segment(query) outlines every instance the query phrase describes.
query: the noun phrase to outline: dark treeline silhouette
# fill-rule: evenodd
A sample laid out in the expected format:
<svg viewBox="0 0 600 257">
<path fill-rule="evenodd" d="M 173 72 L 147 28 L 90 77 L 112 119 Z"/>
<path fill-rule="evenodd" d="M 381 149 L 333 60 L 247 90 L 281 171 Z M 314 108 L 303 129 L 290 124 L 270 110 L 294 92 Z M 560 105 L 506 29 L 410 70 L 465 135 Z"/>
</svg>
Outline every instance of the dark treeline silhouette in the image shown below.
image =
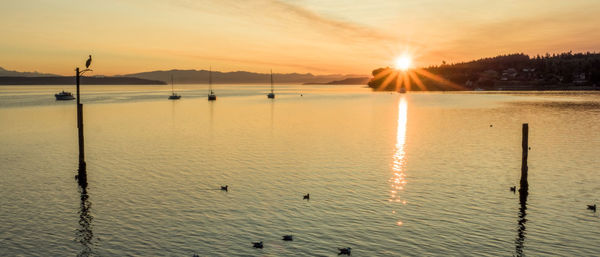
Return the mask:
<svg viewBox="0 0 600 257">
<path fill-rule="evenodd" d="M 441 77 L 455 85 L 459 85 L 465 90 L 483 89 L 488 90 L 571 90 L 600 89 L 600 53 L 577 53 L 568 52 L 559 54 L 548 54 L 531 57 L 522 53 L 505 55 L 465 62 L 450 64 L 443 62 L 438 66 L 432 66 L 422 69 L 425 71 Z M 427 90 L 456 90 L 458 87 L 448 86 L 450 83 L 441 83 L 416 73 L 426 86 Z M 369 81 L 369 86 L 377 89 L 387 76 Z M 391 68 L 380 68 L 372 71 L 374 77 L 381 72 L 389 70 Z M 393 86 L 381 87 L 385 90 L 394 90 Z M 411 88 L 415 91 L 420 89 L 416 87 Z"/>
</svg>

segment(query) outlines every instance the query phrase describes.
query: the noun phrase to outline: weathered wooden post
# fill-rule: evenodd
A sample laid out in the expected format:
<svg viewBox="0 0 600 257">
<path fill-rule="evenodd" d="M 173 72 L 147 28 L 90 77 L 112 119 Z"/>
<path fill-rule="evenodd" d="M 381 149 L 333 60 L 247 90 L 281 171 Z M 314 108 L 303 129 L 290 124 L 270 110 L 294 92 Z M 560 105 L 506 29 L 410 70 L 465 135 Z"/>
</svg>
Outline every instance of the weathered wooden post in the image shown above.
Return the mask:
<svg viewBox="0 0 600 257">
<path fill-rule="evenodd" d="M 515 247 L 516 252 L 515 256 L 523 256 L 524 245 L 526 225 L 526 217 L 528 190 L 528 168 L 527 164 L 528 152 L 529 149 L 528 144 L 528 124 L 524 123 L 522 127 L 522 159 L 521 176 L 519 194 L 519 204 L 520 202 L 518 225 L 518 234 L 515 240 L 516 249 Z"/>
<path fill-rule="evenodd" d="M 521 195 L 525 192 L 529 191 L 528 190 L 528 167 L 527 163 L 528 153 L 528 124 L 524 123 L 522 127 L 522 159 L 521 174 L 520 187 L 519 191 Z"/>
<path fill-rule="evenodd" d="M 79 183 L 81 187 L 85 188 L 87 185 L 87 177 L 85 157 L 84 148 L 84 144 L 83 121 L 83 106 L 80 102 L 80 72 L 79 68 L 76 68 L 76 82 L 77 104 L 77 122 L 78 134 L 79 156 L 79 165 L 77 178 Z"/>
</svg>

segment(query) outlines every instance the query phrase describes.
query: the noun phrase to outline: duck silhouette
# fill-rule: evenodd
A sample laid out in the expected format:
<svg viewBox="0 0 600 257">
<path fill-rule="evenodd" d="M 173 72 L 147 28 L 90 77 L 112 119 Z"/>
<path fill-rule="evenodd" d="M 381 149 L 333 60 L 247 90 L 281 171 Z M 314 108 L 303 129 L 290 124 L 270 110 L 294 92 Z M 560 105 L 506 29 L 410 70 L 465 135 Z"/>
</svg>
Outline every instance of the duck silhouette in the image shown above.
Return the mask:
<svg viewBox="0 0 600 257">
<path fill-rule="evenodd" d="M 516 186 L 512 186 L 511 188 L 510 186 L 510 191 L 514 193 L 515 191 L 516 193 Z"/>
<path fill-rule="evenodd" d="M 345 248 L 338 248 L 338 250 L 341 251 L 337 254 L 339 255 L 343 255 L 341 254 L 347 255 L 351 255 L 351 248 L 349 247 Z"/>
<path fill-rule="evenodd" d="M 284 235 L 282 239 L 282 240 L 287 241 L 293 241 L 293 236 L 291 235 Z"/>
<path fill-rule="evenodd" d="M 303 196 L 303 199 L 310 200 L 310 196 L 307 192 L 307 194 Z"/>
<path fill-rule="evenodd" d="M 591 210 L 595 212 L 596 212 L 596 204 L 592 205 L 587 205 L 587 209 Z"/>
<path fill-rule="evenodd" d="M 254 248 L 261 248 L 262 250 L 263 246 L 263 242 L 261 241 L 259 242 L 252 242 Z"/>
<path fill-rule="evenodd" d="M 228 191 L 228 185 L 224 185 L 226 186 L 221 186 L 220 189 L 224 191 Z"/>
</svg>

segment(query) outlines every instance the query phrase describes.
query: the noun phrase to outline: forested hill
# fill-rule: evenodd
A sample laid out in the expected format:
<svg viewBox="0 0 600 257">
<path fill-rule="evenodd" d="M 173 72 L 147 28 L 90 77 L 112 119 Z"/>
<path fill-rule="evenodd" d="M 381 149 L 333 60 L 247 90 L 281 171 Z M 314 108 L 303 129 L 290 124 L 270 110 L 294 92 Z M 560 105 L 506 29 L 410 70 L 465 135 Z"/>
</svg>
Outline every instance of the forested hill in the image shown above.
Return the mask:
<svg viewBox="0 0 600 257">
<path fill-rule="evenodd" d="M 468 62 L 449 64 L 444 62 L 440 65 L 428 67 L 423 70 L 443 78 L 461 87 L 450 87 L 441 83 L 423 76 L 416 73 L 418 77 L 422 79 L 428 89 L 439 90 L 471 90 L 475 89 L 498 90 L 542 90 L 557 89 L 561 90 L 578 89 L 595 89 L 600 86 L 600 53 L 576 53 L 568 52 L 559 54 L 530 57 L 524 54 L 512 54 L 480 59 Z M 387 76 L 369 80 L 369 86 L 386 90 L 395 90 L 394 85 L 380 86 Z M 373 76 L 388 71 L 392 68 L 380 68 L 373 71 Z M 420 90 L 417 86 L 411 90 Z"/>
</svg>

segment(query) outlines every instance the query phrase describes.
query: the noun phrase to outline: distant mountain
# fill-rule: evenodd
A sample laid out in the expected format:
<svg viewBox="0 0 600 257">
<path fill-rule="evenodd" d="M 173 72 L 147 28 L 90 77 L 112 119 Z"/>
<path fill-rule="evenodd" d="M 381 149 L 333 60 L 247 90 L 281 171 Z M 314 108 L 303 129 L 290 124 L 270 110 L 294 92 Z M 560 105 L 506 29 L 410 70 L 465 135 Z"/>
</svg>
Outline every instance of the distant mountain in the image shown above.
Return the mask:
<svg viewBox="0 0 600 257">
<path fill-rule="evenodd" d="M 1 67 L 0 68 L 0 76 L 7 77 L 31 77 L 50 76 L 60 76 L 55 74 L 39 73 L 37 71 L 31 72 L 23 72 L 13 71 L 7 70 Z"/>
<path fill-rule="evenodd" d="M 356 77 L 352 78 L 348 78 L 341 80 L 337 80 L 324 83 L 303 83 L 306 85 L 312 85 L 316 84 L 327 85 L 367 85 L 367 84 L 370 79 L 369 77 Z"/>
<path fill-rule="evenodd" d="M 74 76 L 69 77 L 65 76 L 37 77 L 28 77 L 6 76 L 0 76 L 0 85 L 74 85 L 76 80 Z M 165 82 L 156 80 L 151 80 L 129 77 L 106 77 L 96 76 L 94 77 L 81 77 L 79 82 L 83 85 L 162 85 L 166 84 Z"/>
<path fill-rule="evenodd" d="M 209 71 L 205 70 L 168 70 L 166 71 L 155 71 L 121 75 L 125 77 L 134 77 L 169 82 L 172 74 L 175 83 L 208 83 Z M 235 83 L 270 83 L 270 73 L 255 73 L 242 71 L 230 72 L 226 72 L 212 71 L 212 80 L 214 84 Z M 343 80 L 359 76 L 361 75 L 343 75 L 339 74 L 325 75 L 314 75 L 310 73 L 301 74 L 299 73 L 273 73 L 275 83 L 325 83 L 336 80 Z"/>
<path fill-rule="evenodd" d="M 172 75 L 175 83 L 181 84 L 190 83 L 196 83 L 201 84 L 208 83 L 209 70 L 159 70 L 154 71 L 112 76 L 101 76 L 85 77 L 85 79 L 94 83 L 103 84 L 140 84 L 141 81 L 147 80 L 149 84 L 156 84 L 158 81 L 166 83 L 170 83 Z M 325 84 L 363 84 L 361 75 L 344 75 L 340 74 L 320 75 L 293 73 L 273 73 L 274 83 L 302 83 Z M 2 80 L 0 84 L 22 85 L 35 84 L 49 84 L 64 83 L 58 81 L 67 81 L 73 77 L 51 74 L 35 72 L 22 72 L 6 70 L 0 67 L 0 76 Z M 226 72 L 212 71 L 212 80 L 214 84 L 257 83 L 270 83 L 270 73 L 257 73 L 242 71 Z M 143 80 L 127 80 L 127 78 L 138 78 Z M 24 79 L 29 78 L 44 78 L 47 80 L 41 79 Z"/>
</svg>

